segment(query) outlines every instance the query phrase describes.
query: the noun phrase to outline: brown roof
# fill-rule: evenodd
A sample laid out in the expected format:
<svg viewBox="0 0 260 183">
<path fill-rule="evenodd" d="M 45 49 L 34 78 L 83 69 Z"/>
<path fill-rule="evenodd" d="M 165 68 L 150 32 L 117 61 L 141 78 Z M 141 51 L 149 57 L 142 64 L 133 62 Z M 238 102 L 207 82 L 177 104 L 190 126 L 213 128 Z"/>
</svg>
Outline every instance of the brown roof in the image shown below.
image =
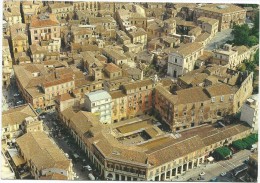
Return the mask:
<svg viewBox="0 0 260 183">
<path fill-rule="evenodd" d="M 210 34 L 207 32 L 203 32 L 205 33 L 202 33 L 197 37 L 195 41 L 198 42 L 202 42 L 206 40 L 210 37 Z"/>
<path fill-rule="evenodd" d="M 201 150 L 204 146 L 203 142 L 201 141 L 200 137 L 196 136 L 189 138 L 173 144 L 164 148 L 150 153 L 149 151 L 146 153 L 149 153 L 148 158 L 148 162 L 154 166 L 158 166 L 170 161 L 172 161 L 184 156 L 185 156 L 196 151 L 197 151 Z"/>
<path fill-rule="evenodd" d="M 30 105 L 23 105 L 23 106 L 10 109 L 7 111 L 2 112 L 2 127 L 6 127 L 10 125 L 10 126 L 18 124 L 17 125 L 23 124 L 22 123 L 25 119 L 25 118 L 30 116 L 32 117 L 36 117 L 36 113 L 35 112 Z"/>
<path fill-rule="evenodd" d="M 54 26 L 58 26 L 59 24 L 59 22 L 54 14 L 49 14 L 49 18 L 44 19 L 40 19 L 39 16 L 40 15 L 33 15 L 31 19 L 31 22 L 30 27 L 33 28 L 49 27 Z"/>
<path fill-rule="evenodd" d="M 202 87 L 195 87 L 191 88 L 185 89 L 177 91 L 176 91 L 178 98 L 178 104 L 184 104 L 189 103 L 202 102 L 208 100 L 209 100 L 209 96 L 205 93 Z"/>
<path fill-rule="evenodd" d="M 231 4 L 204 4 L 203 6 L 199 7 L 198 7 L 195 9 L 210 11 L 210 12 L 214 12 L 222 14 L 235 12 L 246 11 L 246 10 L 238 6 Z"/>
<path fill-rule="evenodd" d="M 203 45 L 202 44 L 197 42 L 192 42 L 194 43 L 181 44 L 179 48 L 178 46 L 177 50 L 176 48 L 174 52 L 179 54 L 185 57 L 186 56 L 201 49 L 203 49 Z"/>
<path fill-rule="evenodd" d="M 43 132 L 37 131 L 39 132 L 31 132 L 27 133 L 20 137 L 15 140 L 23 153 L 25 158 L 29 161 L 32 161 L 32 165 L 33 163 L 39 171 L 49 168 L 56 168 L 65 170 L 69 171 L 69 168 L 71 164 L 70 160 L 67 159 L 63 151 L 58 148 L 56 144 L 54 144 L 46 134 L 47 133 Z"/>
<path fill-rule="evenodd" d="M 122 97 L 126 97 L 127 95 L 122 92 L 124 91 L 121 90 L 117 90 L 119 91 L 113 91 L 108 93 L 111 95 L 112 99 L 121 98 Z"/>
<path fill-rule="evenodd" d="M 235 46 L 231 49 L 238 52 L 238 55 L 240 55 L 248 51 L 249 50 L 246 46 L 242 45 L 243 46 Z"/>
<path fill-rule="evenodd" d="M 219 22 L 219 20 L 211 18 L 205 17 L 199 17 L 197 20 L 207 23 L 212 24 L 210 25 L 214 25 L 214 24 Z"/>
<path fill-rule="evenodd" d="M 138 88 L 146 86 L 152 85 L 154 84 L 153 80 L 149 79 L 145 79 L 147 80 L 136 81 L 128 84 L 124 84 L 124 88 L 127 90 L 137 89 Z"/>
<path fill-rule="evenodd" d="M 227 84 L 219 83 L 220 84 L 216 84 L 211 86 L 206 87 L 207 92 L 208 92 L 211 97 L 216 96 L 231 94 L 234 94 L 234 92 Z"/>
<path fill-rule="evenodd" d="M 119 72 L 122 70 L 116 65 L 112 63 L 108 63 L 105 67 L 105 70 L 110 73 Z"/>
<path fill-rule="evenodd" d="M 68 93 L 64 93 L 66 94 L 62 94 L 58 96 L 57 95 L 57 100 L 62 101 L 64 101 L 69 100 L 74 98 Z"/>
<path fill-rule="evenodd" d="M 174 95 L 167 90 L 167 89 L 160 85 L 157 85 L 155 88 L 156 91 L 166 99 L 173 104 L 173 105 L 177 103 L 178 99 L 178 96 L 176 95 Z"/>
</svg>

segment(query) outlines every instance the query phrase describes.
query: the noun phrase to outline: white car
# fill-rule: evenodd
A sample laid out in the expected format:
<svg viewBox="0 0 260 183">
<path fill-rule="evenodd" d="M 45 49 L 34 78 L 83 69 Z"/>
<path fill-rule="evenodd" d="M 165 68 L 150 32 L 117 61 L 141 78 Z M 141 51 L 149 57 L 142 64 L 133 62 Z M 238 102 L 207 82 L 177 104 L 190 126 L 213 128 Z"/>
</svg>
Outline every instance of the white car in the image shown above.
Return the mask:
<svg viewBox="0 0 260 183">
<path fill-rule="evenodd" d="M 16 97 L 20 95 L 19 93 L 15 93 L 14 96 Z"/>
<path fill-rule="evenodd" d="M 206 173 L 205 172 L 201 172 L 200 175 L 200 176 L 204 176 Z"/>
<path fill-rule="evenodd" d="M 45 119 L 46 118 L 45 115 L 40 116 L 41 119 Z"/>
<path fill-rule="evenodd" d="M 221 175 L 221 176 L 225 176 L 226 174 L 226 172 L 222 172 Z"/>
<path fill-rule="evenodd" d="M 23 104 L 23 101 L 17 101 L 16 103 L 17 105 L 22 104 Z"/>
<path fill-rule="evenodd" d="M 92 171 L 92 168 L 88 165 L 84 167 L 89 171 Z"/>
</svg>

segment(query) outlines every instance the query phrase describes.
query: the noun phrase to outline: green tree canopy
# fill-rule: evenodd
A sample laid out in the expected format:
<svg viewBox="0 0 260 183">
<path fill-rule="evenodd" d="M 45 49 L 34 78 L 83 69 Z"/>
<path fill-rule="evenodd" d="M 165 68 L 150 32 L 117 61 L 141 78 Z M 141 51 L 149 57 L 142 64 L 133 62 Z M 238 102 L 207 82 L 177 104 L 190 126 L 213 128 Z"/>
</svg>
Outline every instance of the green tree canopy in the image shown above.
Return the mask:
<svg viewBox="0 0 260 183">
<path fill-rule="evenodd" d="M 250 47 L 257 45 L 259 41 L 257 37 L 253 35 L 248 37 L 248 41 L 247 45 Z"/>
</svg>

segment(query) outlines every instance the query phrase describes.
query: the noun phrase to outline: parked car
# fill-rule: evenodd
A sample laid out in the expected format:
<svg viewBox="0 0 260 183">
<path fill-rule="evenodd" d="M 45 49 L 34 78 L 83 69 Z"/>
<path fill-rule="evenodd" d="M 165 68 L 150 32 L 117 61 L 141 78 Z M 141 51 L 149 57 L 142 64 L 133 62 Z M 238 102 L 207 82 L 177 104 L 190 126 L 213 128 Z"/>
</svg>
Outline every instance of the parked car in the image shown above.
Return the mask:
<svg viewBox="0 0 260 183">
<path fill-rule="evenodd" d="M 17 97 L 21 94 L 17 93 L 16 93 L 12 96 Z"/>
<path fill-rule="evenodd" d="M 23 101 L 21 100 L 19 101 L 17 101 L 16 104 L 18 105 L 23 104 Z"/>
<path fill-rule="evenodd" d="M 87 171 L 92 171 L 92 168 L 88 165 L 84 166 L 82 166 L 83 168 L 89 170 Z"/>
<path fill-rule="evenodd" d="M 226 174 L 226 172 L 222 172 L 221 175 L 221 176 L 225 176 Z"/>
<path fill-rule="evenodd" d="M 200 176 L 204 176 L 206 173 L 205 172 L 201 172 L 200 175 Z"/>
<path fill-rule="evenodd" d="M 211 180 L 210 178 L 210 182 L 216 182 L 217 180 L 216 176 L 215 178 L 214 176 Z"/>
<path fill-rule="evenodd" d="M 90 179 L 91 180 L 96 180 L 93 174 L 89 173 L 88 176 Z"/>
<path fill-rule="evenodd" d="M 45 119 L 46 118 L 45 115 L 43 115 L 39 117 L 41 118 L 39 119 Z"/>
</svg>

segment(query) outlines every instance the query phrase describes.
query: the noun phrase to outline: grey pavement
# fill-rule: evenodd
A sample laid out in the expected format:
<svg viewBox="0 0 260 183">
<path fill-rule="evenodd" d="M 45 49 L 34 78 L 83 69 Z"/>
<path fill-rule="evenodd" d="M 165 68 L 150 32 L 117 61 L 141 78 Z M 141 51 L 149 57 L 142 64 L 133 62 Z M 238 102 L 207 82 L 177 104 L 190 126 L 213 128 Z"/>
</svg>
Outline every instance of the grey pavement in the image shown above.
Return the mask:
<svg viewBox="0 0 260 183">
<path fill-rule="evenodd" d="M 43 125 L 45 130 L 57 145 L 58 147 L 62 149 L 64 153 L 66 153 L 70 155 L 73 151 L 73 153 L 76 153 L 81 156 L 80 157 L 79 161 L 72 161 L 73 165 L 73 170 L 76 174 L 76 180 L 89 180 L 88 175 L 89 172 L 86 170 L 83 171 L 82 168 L 83 164 L 82 160 L 84 159 L 87 161 L 87 158 L 86 158 L 80 154 L 82 154 L 79 147 L 77 147 L 73 144 L 69 143 L 69 141 L 73 141 L 72 137 L 68 134 L 63 133 L 62 130 L 62 124 L 59 123 L 56 119 L 56 113 L 48 113 L 44 116 L 47 118 L 43 119 Z M 60 129 L 61 131 L 61 136 L 58 136 Z M 90 164 L 91 163 L 86 162 L 86 164 Z"/>
<path fill-rule="evenodd" d="M 216 49 L 217 46 L 219 46 L 223 45 L 226 41 L 234 39 L 233 38 L 233 37 L 231 33 L 232 31 L 232 29 L 227 29 L 220 32 L 217 32 L 216 36 L 206 45 L 205 50 L 211 50 Z"/>
<path fill-rule="evenodd" d="M 235 154 L 234 154 L 232 158 L 228 160 L 215 162 L 211 164 L 203 164 L 198 167 L 191 170 L 188 170 L 184 175 L 180 175 L 178 179 L 174 179 L 173 181 L 186 181 L 191 178 L 194 180 L 198 180 L 196 179 L 199 178 L 199 174 L 202 172 L 206 172 L 205 173 L 204 177 L 205 181 L 209 181 L 211 179 L 215 177 L 217 177 L 218 181 L 220 179 L 223 181 L 228 182 L 233 181 L 233 177 L 234 178 L 231 174 L 230 171 L 237 167 L 241 166 L 246 159 L 248 158 L 251 153 L 249 150 L 243 150 L 239 152 Z M 219 175 L 223 172 L 226 172 L 226 175 L 222 177 L 222 176 Z"/>
</svg>

